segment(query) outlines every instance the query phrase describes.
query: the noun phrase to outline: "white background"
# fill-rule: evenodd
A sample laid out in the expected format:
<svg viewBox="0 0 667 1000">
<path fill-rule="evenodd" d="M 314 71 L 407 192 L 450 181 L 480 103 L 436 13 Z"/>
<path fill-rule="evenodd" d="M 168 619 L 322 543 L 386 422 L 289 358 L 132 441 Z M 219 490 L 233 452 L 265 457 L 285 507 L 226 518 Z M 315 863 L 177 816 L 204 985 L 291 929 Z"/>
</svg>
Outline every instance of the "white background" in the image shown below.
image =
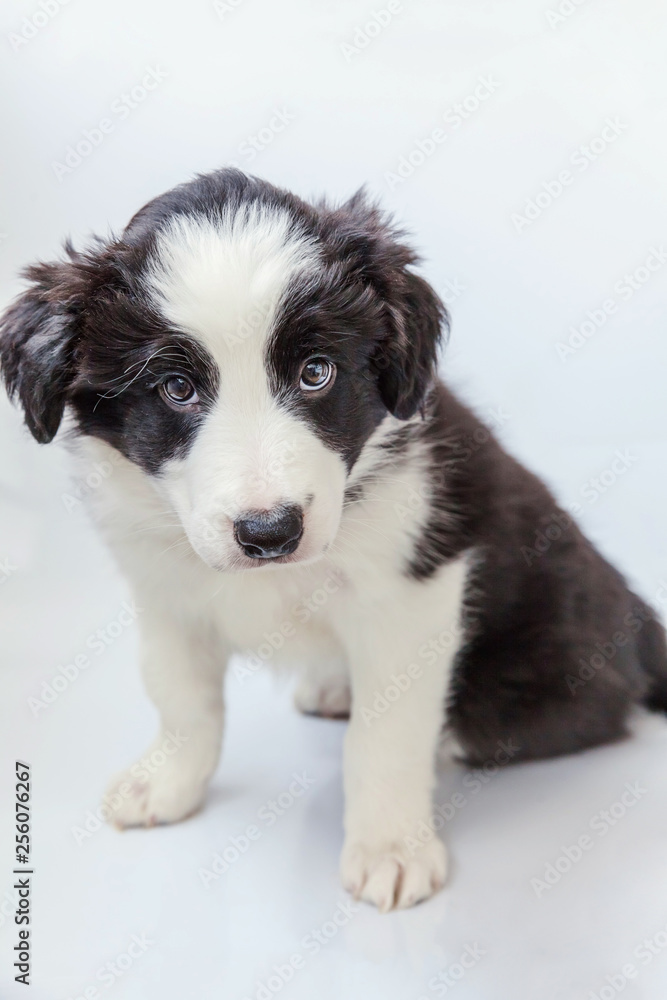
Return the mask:
<svg viewBox="0 0 667 1000">
<path fill-rule="evenodd" d="M 665 395 L 667 263 L 629 296 L 624 283 L 665 240 L 667 217 L 666 11 L 659 0 L 563 2 L 559 21 L 555 0 L 407 2 L 364 48 L 346 49 L 383 3 L 240 0 L 217 13 L 212 3 L 70 0 L 34 32 L 24 20 L 40 10 L 36 2 L 3 4 L 0 36 L 3 91 L 0 289 L 3 305 L 19 288 L 17 272 L 27 261 L 55 256 L 63 238 L 118 230 L 148 198 L 191 176 L 233 161 L 302 195 L 347 196 L 363 183 L 415 234 L 428 278 L 451 303 L 453 334 L 443 362 L 444 377 L 490 420 L 507 446 L 545 477 L 563 503 L 580 505 L 580 522 L 646 598 L 659 605 L 667 569 L 664 517 L 667 447 Z M 109 776 L 144 751 L 156 722 L 137 675 L 135 627 L 128 627 L 55 702 L 35 716 L 28 704 L 99 628 L 113 622 L 128 592 L 79 507 L 66 501 L 72 493 L 61 448 L 39 448 L 4 399 L 0 405 L 0 614 L 2 664 L 0 797 L 0 983 L 3 997 L 29 995 L 11 982 L 15 933 L 10 912 L 13 760 L 27 757 L 34 772 L 34 1000 L 108 996 L 113 1000 L 239 1000 L 262 995 L 259 985 L 298 952 L 305 964 L 279 992 L 286 1000 L 455 997 L 461 1000 L 560 1000 L 665 997 L 667 949 L 652 956 L 641 944 L 667 929 L 667 725 L 661 717 L 638 717 L 633 740 L 575 758 L 505 770 L 478 790 L 461 768 L 444 768 L 436 801 L 444 804 L 458 788 L 466 801 L 444 831 L 454 859 L 449 886 L 436 899 L 412 911 L 382 917 L 363 905 L 315 956 L 303 937 L 332 918 L 344 896 L 336 878 L 341 836 L 340 749 L 344 725 L 297 716 L 288 690 L 265 676 L 229 681 L 229 723 L 225 751 L 205 812 L 177 827 L 119 834 L 106 825 L 78 845 L 72 832 L 96 808 Z M 304 770 L 316 782 L 220 879 L 204 890 L 197 872 Z M 539 896 L 532 881 L 587 831 L 595 846 Z M 96 979 L 98 969 L 124 953 L 134 933 L 154 942 L 111 986 Z M 67 174 L 55 166 L 104 117 L 114 124 L 101 143 Z M 582 346 L 563 359 L 557 348 L 610 298 L 616 309 Z M 618 801 L 626 782 L 640 782 L 641 798 L 603 836 L 594 816 Z M 438 127 L 446 139 L 400 183 L 386 176 Z M 600 135 L 608 118 L 620 122 L 618 137 L 582 170 L 579 150 Z M 166 77 L 126 114 L 115 110 L 151 68 Z M 462 971 L 456 964 L 468 945 L 485 953 L 449 990 L 432 977 Z M 565 169 L 573 179 L 549 205 L 544 189 Z M 519 231 L 515 220 L 541 192 L 542 211 Z M 276 109 L 292 117 L 282 132 L 266 133 Z M 472 99 L 481 78 L 492 81 L 488 100 Z M 251 160 L 247 137 L 260 134 L 266 145 Z M 457 128 L 452 108 L 464 101 L 470 114 Z M 623 474 L 608 472 L 618 451 L 626 456 Z M 625 984 L 618 971 L 629 962 L 636 973 Z M 590 481 L 601 474 L 609 487 L 598 493 Z"/>
</svg>

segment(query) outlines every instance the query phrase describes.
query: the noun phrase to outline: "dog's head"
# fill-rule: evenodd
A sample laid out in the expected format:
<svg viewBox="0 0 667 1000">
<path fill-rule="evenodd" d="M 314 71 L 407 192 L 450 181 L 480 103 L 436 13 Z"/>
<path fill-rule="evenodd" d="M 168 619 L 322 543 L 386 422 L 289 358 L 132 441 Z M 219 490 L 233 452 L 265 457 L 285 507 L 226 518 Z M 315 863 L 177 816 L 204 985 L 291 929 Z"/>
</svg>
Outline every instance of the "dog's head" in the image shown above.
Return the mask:
<svg viewBox="0 0 667 1000">
<path fill-rule="evenodd" d="M 80 253 L 68 246 L 66 260 L 28 268 L 29 288 L 5 314 L 0 331 L 0 358 L 9 393 L 19 397 L 28 427 L 40 443 L 52 440 L 68 407 L 80 433 L 102 438 L 145 472 L 179 515 L 192 547 L 210 566 L 221 569 L 300 561 L 319 557 L 334 540 L 341 517 L 346 481 L 367 440 L 389 413 L 404 421 L 418 412 L 434 375 L 438 340 L 447 314 L 429 285 L 409 269 L 416 256 L 377 208 L 358 195 L 340 207 L 314 206 L 236 170 L 222 170 L 177 188 L 149 203 L 133 218 L 121 238 Z"/>
</svg>

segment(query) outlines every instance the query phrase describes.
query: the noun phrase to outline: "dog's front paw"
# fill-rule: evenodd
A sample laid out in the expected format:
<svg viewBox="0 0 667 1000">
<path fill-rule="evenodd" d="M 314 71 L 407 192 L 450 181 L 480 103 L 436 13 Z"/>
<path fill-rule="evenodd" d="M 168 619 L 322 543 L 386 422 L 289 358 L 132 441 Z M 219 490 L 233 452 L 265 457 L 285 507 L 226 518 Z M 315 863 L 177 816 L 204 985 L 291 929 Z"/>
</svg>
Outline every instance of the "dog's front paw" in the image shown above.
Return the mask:
<svg viewBox="0 0 667 1000">
<path fill-rule="evenodd" d="M 207 783 L 198 775 L 194 776 L 192 770 L 174 761 L 168 760 L 152 773 L 146 771 L 141 761 L 116 777 L 111 783 L 103 800 L 108 813 L 108 821 L 121 829 L 138 826 L 150 826 L 178 822 L 193 814 L 201 805 L 205 797 Z"/>
<path fill-rule="evenodd" d="M 395 908 L 408 908 L 430 897 L 444 885 L 447 868 L 447 856 L 445 846 L 436 836 L 424 845 L 419 845 L 414 852 L 399 842 L 368 845 L 358 841 L 348 839 L 345 844 L 341 860 L 341 876 L 344 887 L 356 898 L 374 904 L 383 913 Z"/>
</svg>

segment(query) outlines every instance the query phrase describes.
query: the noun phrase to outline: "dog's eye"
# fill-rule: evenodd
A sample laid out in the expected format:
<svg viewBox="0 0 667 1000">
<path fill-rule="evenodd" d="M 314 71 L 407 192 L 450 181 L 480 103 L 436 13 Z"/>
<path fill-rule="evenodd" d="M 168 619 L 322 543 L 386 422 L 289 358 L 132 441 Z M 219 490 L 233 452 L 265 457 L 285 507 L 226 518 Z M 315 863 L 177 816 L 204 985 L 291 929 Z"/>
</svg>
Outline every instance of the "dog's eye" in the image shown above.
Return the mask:
<svg viewBox="0 0 667 1000">
<path fill-rule="evenodd" d="M 309 391 L 322 389 L 331 382 L 335 374 L 335 366 L 330 362 L 323 358 L 311 358 L 303 367 L 301 372 L 300 387 L 304 390 Z"/>
<path fill-rule="evenodd" d="M 161 390 L 164 397 L 171 403 L 178 405 L 197 403 L 199 397 L 193 385 L 188 379 L 181 376 L 171 376 L 166 381 L 161 384 Z"/>
</svg>

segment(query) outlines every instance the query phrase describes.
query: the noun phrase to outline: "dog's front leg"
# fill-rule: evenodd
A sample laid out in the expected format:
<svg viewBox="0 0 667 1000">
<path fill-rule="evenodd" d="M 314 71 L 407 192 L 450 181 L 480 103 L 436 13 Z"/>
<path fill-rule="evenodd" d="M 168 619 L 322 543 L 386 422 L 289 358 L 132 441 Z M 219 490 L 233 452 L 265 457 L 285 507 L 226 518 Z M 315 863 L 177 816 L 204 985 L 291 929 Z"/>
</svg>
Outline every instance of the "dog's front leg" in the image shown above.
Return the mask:
<svg viewBox="0 0 667 1000">
<path fill-rule="evenodd" d="M 458 618 L 460 609 L 458 599 L 430 622 L 425 596 L 401 605 L 372 610 L 367 614 L 351 651 L 352 713 L 345 746 L 344 774 L 346 802 L 345 841 L 341 864 L 342 883 L 354 895 L 378 906 L 380 910 L 410 906 L 430 896 L 443 885 L 446 871 L 446 852 L 432 825 L 432 804 L 437 750 L 444 720 L 447 687 L 459 634 Z"/>
<path fill-rule="evenodd" d="M 105 799 L 110 821 L 121 827 L 176 822 L 193 813 L 203 802 L 208 784 L 219 758 L 223 728 L 223 677 L 228 651 L 210 622 L 188 617 L 182 609 L 162 607 L 154 602 L 154 594 L 144 599 L 140 617 L 142 670 L 145 686 L 160 715 L 160 728 L 156 740 L 141 758 L 112 782 Z"/>
</svg>

